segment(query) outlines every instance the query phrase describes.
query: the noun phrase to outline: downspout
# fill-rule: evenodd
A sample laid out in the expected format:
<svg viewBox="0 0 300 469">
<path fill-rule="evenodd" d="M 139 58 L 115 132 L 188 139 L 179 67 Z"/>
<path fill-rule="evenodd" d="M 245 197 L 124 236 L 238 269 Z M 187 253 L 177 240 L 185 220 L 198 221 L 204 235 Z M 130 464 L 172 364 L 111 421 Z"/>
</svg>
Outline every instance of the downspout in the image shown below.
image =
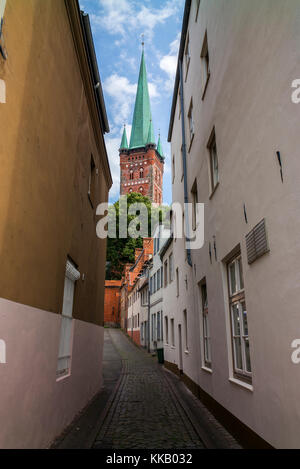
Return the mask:
<svg viewBox="0 0 300 469">
<path fill-rule="evenodd" d="M 185 124 L 184 104 L 183 75 L 182 59 L 179 59 L 180 83 L 180 97 L 181 113 L 182 135 L 182 158 L 183 162 L 184 184 L 184 204 L 188 203 L 187 173 L 186 152 Z M 186 239 L 188 244 L 187 251 L 187 259 L 188 263 L 192 268 L 192 262 L 190 245 L 189 226 L 189 211 L 185 215 L 186 235 Z"/>
<path fill-rule="evenodd" d="M 147 350 L 149 354 L 150 352 L 150 270 L 149 265 L 147 269 L 148 287 L 148 321 L 147 330 L 148 334 L 147 341 Z"/>
</svg>

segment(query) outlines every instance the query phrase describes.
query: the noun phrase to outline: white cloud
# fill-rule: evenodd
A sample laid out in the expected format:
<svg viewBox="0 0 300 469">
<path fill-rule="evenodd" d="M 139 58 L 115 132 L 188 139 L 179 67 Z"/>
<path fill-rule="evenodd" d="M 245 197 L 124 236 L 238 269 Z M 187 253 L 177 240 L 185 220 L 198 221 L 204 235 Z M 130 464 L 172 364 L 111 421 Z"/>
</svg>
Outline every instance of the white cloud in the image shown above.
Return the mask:
<svg viewBox="0 0 300 469">
<path fill-rule="evenodd" d="M 118 136 L 114 137 L 107 135 L 105 137 L 106 147 L 110 166 L 113 182 L 112 188 L 109 193 L 110 200 L 117 199 L 119 197 L 120 181 L 120 175 L 119 154 L 119 150 L 123 131 L 123 127 L 119 127 L 118 132 Z M 130 140 L 131 130 L 132 126 L 128 125 L 126 128 L 128 143 Z"/>
<path fill-rule="evenodd" d="M 109 34 L 114 35 L 128 36 L 129 31 L 145 30 L 145 36 L 151 40 L 153 33 L 156 26 L 164 24 L 167 20 L 177 14 L 183 3 L 183 0 L 168 0 L 163 4 L 161 8 L 154 8 L 150 6 L 141 5 L 140 2 L 130 0 L 99 0 L 100 11 L 91 15 L 91 20 L 94 27 L 100 26 L 105 29 Z"/>
<path fill-rule="evenodd" d="M 160 68 L 168 75 L 168 79 L 165 83 L 165 89 L 170 92 L 173 91 L 175 75 L 176 75 L 177 61 L 179 47 L 180 41 L 180 32 L 174 41 L 170 42 L 170 49 L 169 54 L 162 57 L 160 61 Z"/>
<path fill-rule="evenodd" d="M 159 94 L 157 90 L 156 84 L 152 83 L 149 82 L 148 84 L 149 94 L 150 98 L 154 98 L 159 97 Z"/>
<path fill-rule="evenodd" d="M 119 126 L 125 123 L 131 122 L 131 119 L 134 105 L 137 88 L 137 84 L 130 83 L 127 77 L 121 76 L 117 74 L 113 74 L 104 81 L 103 86 L 105 92 L 111 97 L 113 102 L 112 109 L 113 121 L 116 126 Z M 159 97 L 156 84 L 152 83 L 148 83 L 150 99 Z"/>
<path fill-rule="evenodd" d="M 113 74 L 106 79 L 103 84 L 104 91 L 113 99 L 113 119 L 115 124 L 120 125 L 128 122 L 131 115 L 137 88 L 137 84 L 131 84 L 127 77 L 120 76 L 117 74 Z"/>
</svg>

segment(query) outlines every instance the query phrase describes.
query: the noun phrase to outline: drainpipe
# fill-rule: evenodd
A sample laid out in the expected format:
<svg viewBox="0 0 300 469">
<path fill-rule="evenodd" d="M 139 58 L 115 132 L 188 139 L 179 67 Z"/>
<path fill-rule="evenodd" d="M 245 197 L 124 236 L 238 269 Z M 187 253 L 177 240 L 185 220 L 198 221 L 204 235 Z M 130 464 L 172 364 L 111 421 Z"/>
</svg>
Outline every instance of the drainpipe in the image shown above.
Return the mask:
<svg viewBox="0 0 300 469">
<path fill-rule="evenodd" d="M 148 342 L 147 346 L 147 350 L 149 354 L 150 352 L 150 271 L 149 264 L 147 269 L 148 287 L 148 328 L 147 326 L 148 333 L 147 342 Z"/>
<path fill-rule="evenodd" d="M 184 103 L 183 76 L 183 72 L 182 59 L 179 60 L 180 82 L 180 96 L 181 112 L 182 134 L 182 156 L 183 162 L 184 184 L 184 203 L 187 204 L 188 202 L 187 174 L 186 151 L 185 125 Z M 190 241 L 189 230 L 189 211 L 185 214 L 186 236 L 187 241 L 188 239 L 187 255 L 187 259 L 188 263 L 192 268 L 191 250 L 189 246 Z"/>
</svg>

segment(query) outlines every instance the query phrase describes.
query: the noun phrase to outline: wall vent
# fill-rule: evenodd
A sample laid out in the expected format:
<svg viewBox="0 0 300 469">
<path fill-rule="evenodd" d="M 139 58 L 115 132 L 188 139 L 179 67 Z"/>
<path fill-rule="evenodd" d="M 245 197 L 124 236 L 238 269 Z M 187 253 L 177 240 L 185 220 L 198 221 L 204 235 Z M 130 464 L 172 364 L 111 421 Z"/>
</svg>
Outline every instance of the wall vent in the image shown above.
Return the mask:
<svg viewBox="0 0 300 469">
<path fill-rule="evenodd" d="M 268 243 L 266 229 L 265 219 L 264 219 L 254 227 L 246 236 L 246 244 L 247 250 L 248 264 L 252 264 L 256 260 L 268 252 L 269 252 L 269 248 Z"/>
</svg>

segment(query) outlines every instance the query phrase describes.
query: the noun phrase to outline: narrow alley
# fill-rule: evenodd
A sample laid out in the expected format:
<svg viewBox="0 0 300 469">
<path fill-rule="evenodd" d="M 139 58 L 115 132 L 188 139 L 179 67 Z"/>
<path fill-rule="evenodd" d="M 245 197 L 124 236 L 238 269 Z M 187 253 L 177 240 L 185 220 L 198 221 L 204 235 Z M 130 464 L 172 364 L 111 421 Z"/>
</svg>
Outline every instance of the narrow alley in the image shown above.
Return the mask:
<svg viewBox="0 0 300 469">
<path fill-rule="evenodd" d="M 98 398 L 90 405 L 59 442 L 54 447 L 63 449 L 89 447 L 96 449 L 189 449 L 224 448 L 236 449 L 241 448 L 232 437 L 214 418 L 210 413 L 193 395 L 176 376 L 157 363 L 157 359 L 132 343 L 120 329 L 105 329 L 105 338 L 103 367 L 104 379 L 104 387 Z M 107 403 L 103 409 L 104 401 Z"/>
</svg>

